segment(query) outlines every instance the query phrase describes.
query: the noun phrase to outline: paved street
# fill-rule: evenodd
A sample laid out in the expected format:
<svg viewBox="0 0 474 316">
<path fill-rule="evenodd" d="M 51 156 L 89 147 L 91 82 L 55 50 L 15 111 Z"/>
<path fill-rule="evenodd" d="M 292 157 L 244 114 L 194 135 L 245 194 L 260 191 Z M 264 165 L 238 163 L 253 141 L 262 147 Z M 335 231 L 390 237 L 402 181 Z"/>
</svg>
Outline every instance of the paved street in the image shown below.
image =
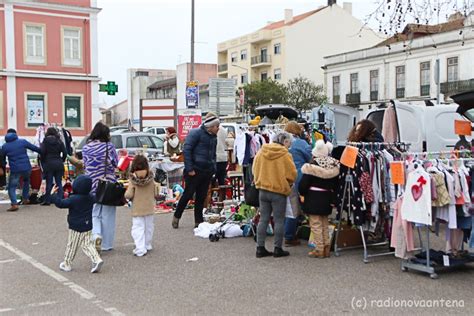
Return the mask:
<svg viewBox="0 0 474 316">
<path fill-rule="evenodd" d="M 116 247 L 112 252 L 103 254 L 105 264 L 99 274 L 90 274 L 90 264 L 83 253 L 78 253 L 71 273 L 64 273 L 58 269 L 65 247 L 67 234 L 66 211 L 50 207 L 28 206 L 15 213 L 5 213 L 3 204 L 0 215 L 0 314 L 10 315 L 25 314 L 38 315 L 64 314 L 112 315 L 165 314 L 315 314 L 327 313 L 336 314 L 362 312 L 393 314 L 403 312 L 426 314 L 471 314 L 474 307 L 472 295 L 474 277 L 473 268 L 439 275 L 438 281 L 414 272 L 404 273 L 400 271 L 398 258 L 379 258 L 368 264 L 362 263 L 360 251 L 343 252 L 341 257 L 322 260 L 306 258 L 306 246 L 290 249 L 291 257 L 256 259 L 254 244 L 252 238 L 224 239 L 215 244 L 192 236 L 192 213 L 185 213 L 179 230 L 172 230 L 170 214 L 156 216 L 155 249 L 145 257 L 139 258 L 132 256 L 133 243 L 130 234 L 131 219 L 127 208 L 118 209 Z M 464 307 L 452 308 L 421 308 L 399 309 L 379 307 L 381 303 L 372 300 L 460 300 Z M 195 262 L 185 261 L 194 257 L 200 258 Z"/>
</svg>

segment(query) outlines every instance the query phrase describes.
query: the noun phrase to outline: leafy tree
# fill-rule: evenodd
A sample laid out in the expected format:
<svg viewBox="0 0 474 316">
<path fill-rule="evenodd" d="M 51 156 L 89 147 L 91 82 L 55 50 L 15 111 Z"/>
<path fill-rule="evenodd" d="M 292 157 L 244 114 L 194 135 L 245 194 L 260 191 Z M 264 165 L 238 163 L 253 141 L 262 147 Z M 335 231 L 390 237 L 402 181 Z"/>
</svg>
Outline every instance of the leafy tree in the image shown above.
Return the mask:
<svg viewBox="0 0 474 316">
<path fill-rule="evenodd" d="M 254 108 L 257 106 L 265 104 L 285 103 L 286 99 L 286 87 L 283 85 L 271 79 L 267 79 L 269 80 L 258 81 L 247 84 L 243 86 L 245 94 L 245 110 L 249 110 L 253 112 Z"/>
<path fill-rule="evenodd" d="M 304 111 L 309 110 L 316 104 L 321 104 L 326 102 L 327 98 L 322 85 L 315 85 L 312 81 L 305 77 L 299 76 L 299 77 L 289 80 L 286 86 L 287 96 L 287 101 L 288 105 L 295 107 L 299 111 Z"/>
</svg>

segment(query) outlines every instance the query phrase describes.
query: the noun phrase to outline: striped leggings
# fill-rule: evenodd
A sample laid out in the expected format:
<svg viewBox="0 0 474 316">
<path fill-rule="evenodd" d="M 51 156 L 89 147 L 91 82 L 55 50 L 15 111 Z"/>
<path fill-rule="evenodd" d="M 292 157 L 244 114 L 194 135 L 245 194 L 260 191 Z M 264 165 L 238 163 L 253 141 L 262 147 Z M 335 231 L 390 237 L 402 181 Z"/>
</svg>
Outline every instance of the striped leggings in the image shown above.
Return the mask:
<svg viewBox="0 0 474 316">
<path fill-rule="evenodd" d="M 90 258 L 93 263 L 97 263 L 101 260 L 100 256 L 94 246 L 91 239 L 92 233 L 91 231 L 83 232 L 78 232 L 74 230 L 69 229 L 68 241 L 66 249 L 64 262 L 67 266 L 71 266 L 73 260 L 76 254 L 78 247 L 80 246 L 85 254 Z"/>
</svg>

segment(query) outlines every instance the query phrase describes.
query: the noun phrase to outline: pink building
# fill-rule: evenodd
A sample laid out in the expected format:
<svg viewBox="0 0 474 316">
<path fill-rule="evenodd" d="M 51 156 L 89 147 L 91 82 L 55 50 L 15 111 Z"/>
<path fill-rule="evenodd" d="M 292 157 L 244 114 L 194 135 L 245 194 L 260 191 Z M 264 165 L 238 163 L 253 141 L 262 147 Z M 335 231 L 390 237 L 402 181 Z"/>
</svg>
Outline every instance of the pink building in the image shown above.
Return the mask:
<svg viewBox="0 0 474 316">
<path fill-rule="evenodd" d="M 1 27 L 0 38 L 1 55 L 0 62 L 0 133 L 5 134 L 7 128 L 16 128 L 20 136 L 34 136 L 37 128 L 42 123 L 61 123 L 72 132 L 73 136 L 85 136 L 101 117 L 98 108 L 98 87 L 97 16 L 100 11 L 96 6 L 97 0 L 47 0 L 41 1 L 11 0 L 0 4 L 0 23 Z"/>
</svg>

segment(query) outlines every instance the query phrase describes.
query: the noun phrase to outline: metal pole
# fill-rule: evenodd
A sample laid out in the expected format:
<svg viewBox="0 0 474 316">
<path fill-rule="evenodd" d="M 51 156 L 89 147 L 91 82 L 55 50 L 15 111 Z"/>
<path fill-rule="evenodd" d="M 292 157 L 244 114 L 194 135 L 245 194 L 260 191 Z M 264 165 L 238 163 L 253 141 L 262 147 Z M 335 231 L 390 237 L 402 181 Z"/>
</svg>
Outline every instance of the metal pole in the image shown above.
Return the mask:
<svg viewBox="0 0 474 316">
<path fill-rule="evenodd" d="M 216 100 L 216 114 L 219 118 L 220 114 L 220 84 L 218 81 L 216 84 L 216 95 L 217 93 Z"/>
<path fill-rule="evenodd" d="M 195 40 L 194 36 L 195 30 L 194 31 L 195 17 L 195 0 L 192 0 L 192 4 L 191 23 L 191 68 L 190 81 L 194 81 L 195 79 L 195 74 L 194 55 L 194 46 Z"/>
<path fill-rule="evenodd" d="M 435 79 L 437 87 L 437 105 L 441 104 L 440 103 L 440 60 L 438 59 L 436 59 L 435 70 Z"/>
</svg>

